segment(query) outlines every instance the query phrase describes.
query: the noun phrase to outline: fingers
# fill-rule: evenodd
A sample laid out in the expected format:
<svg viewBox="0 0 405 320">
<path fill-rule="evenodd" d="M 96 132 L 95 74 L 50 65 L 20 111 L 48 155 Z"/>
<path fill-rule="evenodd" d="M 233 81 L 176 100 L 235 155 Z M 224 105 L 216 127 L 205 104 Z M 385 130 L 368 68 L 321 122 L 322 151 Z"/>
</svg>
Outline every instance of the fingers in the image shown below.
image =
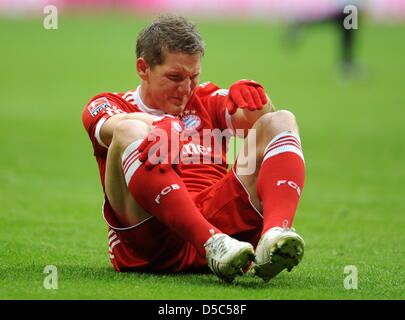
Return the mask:
<svg viewBox="0 0 405 320">
<path fill-rule="evenodd" d="M 157 151 L 155 151 L 149 154 L 148 152 L 146 155 L 146 159 L 143 161 L 147 169 L 151 169 L 155 166 L 161 163 L 162 161 L 160 158 L 160 154 L 159 150 Z"/>
<path fill-rule="evenodd" d="M 148 138 L 149 137 L 146 137 L 137 148 L 139 152 L 143 152 L 150 142 Z"/>
<path fill-rule="evenodd" d="M 154 145 L 152 144 L 148 144 L 150 145 L 145 145 L 147 146 L 142 149 L 144 150 L 140 150 L 138 147 L 138 151 L 139 149 L 141 154 L 140 153 L 139 159 L 141 162 L 145 162 L 148 159 L 151 147 Z"/>
<path fill-rule="evenodd" d="M 159 139 L 158 139 L 151 141 L 147 139 L 145 139 L 149 144 L 142 150 L 140 155 L 139 158 L 140 161 L 145 162 L 148 160 L 151 162 L 154 161 L 155 165 L 158 158 L 159 159 L 161 154 L 163 155 L 167 154 L 168 150 L 167 151 L 167 146 L 164 142 Z"/>
<path fill-rule="evenodd" d="M 232 100 L 233 99 L 229 99 L 229 100 L 226 105 L 226 107 L 230 115 L 234 114 L 237 110 L 238 107 L 237 106 Z"/>
<path fill-rule="evenodd" d="M 232 92 L 232 99 L 234 103 L 239 108 L 246 108 L 251 111 L 258 110 L 263 108 L 263 105 L 262 100 L 259 93 L 256 88 L 247 86 L 244 87 L 239 90 Z"/>
<path fill-rule="evenodd" d="M 245 88 L 234 88 L 234 90 L 230 90 L 230 94 L 231 98 L 236 105 L 240 108 L 246 108 L 248 107 L 248 103 L 245 100 L 243 94 L 245 94 L 241 91 Z"/>
<path fill-rule="evenodd" d="M 179 153 L 182 147 L 184 141 L 180 139 L 184 128 L 184 124 L 177 120 L 175 122 L 173 117 L 166 116 L 155 122 L 156 126 L 149 134 L 148 137 L 143 140 L 138 148 L 140 154 L 138 159 L 143 162 L 146 168 L 150 170 L 157 166 L 160 168 L 161 172 L 165 172 L 172 164 L 177 164 Z M 173 135 L 174 133 L 178 135 Z"/>
<path fill-rule="evenodd" d="M 263 108 L 264 103 L 263 103 L 258 89 L 262 89 L 260 88 L 249 87 L 250 94 L 253 102 L 251 106 L 252 107 L 248 109 L 252 111 L 255 110 L 259 110 Z"/>
<path fill-rule="evenodd" d="M 246 108 L 251 111 L 258 110 L 262 109 L 268 100 L 265 91 L 261 85 L 253 82 L 247 83 L 235 85 L 230 88 L 229 95 L 230 99 L 234 105 L 229 102 L 227 103 L 227 107 L 231 114 L 235 113 L 237 108 Z"/>
<path fill-rule="evenodd" d="M 256 105 L 250 89 L 252 89 L 247 86 L 244 86 L 241 91 L 244 99 L 246 103 L 246 108 L 251 111 L 253 111 L 256 109 Z"/>
<path fill-rule="evenodd" d="M 247 109 L 250 111 L 254 111 L 262 108 L 261 102 L 257 92 L 256 92 L 255 88 L 247 86 L 244 88 L 243 88 L 242 92 L 246 102 L 247 102 Z"/>
<path fill-rule="evenodd" d="M 256 88 L 258 93 L 259 94 L 262 105 L 266 104 L 268 101 L 268 99 L 264 89 L 262 87 L 258 87 Z"/>
<path fill-rule="evenodd" d="M 138 159 L 143 162 L 147 170 L 151 170 L 155 167 L 159 168 L 160 172 L 164 173 L 172 167 L 181 175 L 180 160 L 180 151 L 179 146 L 173 145 L 172 146 L 174 149 L 169 150 L 169 146 L 162 144 L 154 144 L 146 148 Z"/>
</svg>

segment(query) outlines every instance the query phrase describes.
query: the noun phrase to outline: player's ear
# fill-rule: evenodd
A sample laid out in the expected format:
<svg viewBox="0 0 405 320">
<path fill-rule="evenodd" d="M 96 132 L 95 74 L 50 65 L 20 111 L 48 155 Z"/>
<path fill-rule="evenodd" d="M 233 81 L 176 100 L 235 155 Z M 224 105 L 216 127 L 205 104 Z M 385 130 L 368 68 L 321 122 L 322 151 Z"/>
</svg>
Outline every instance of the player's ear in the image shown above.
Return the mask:
<svg viewBox="0 0 405 320">
<path fill-rule="evenodd" d="M 142 80 L 147 80 L 148 78 L 148 72 L 150 68 L 149 64 L 147 62 L 144 58 L 141 57 L 137 59 L 136 67 L 138 75 L 139 75 Z"/>
</svg>

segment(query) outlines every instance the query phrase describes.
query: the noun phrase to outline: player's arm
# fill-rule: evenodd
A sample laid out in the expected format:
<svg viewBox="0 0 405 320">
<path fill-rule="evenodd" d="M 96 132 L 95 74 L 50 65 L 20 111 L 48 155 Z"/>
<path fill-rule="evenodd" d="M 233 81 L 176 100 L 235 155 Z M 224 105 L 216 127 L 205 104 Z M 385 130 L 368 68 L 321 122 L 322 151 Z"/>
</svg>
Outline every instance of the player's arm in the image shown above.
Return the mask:
<svg viewBox="0 0 405 320">
<path fill-rule="evenodd" d="M 274 112 L 276 110 L 270 99 L 268 97 L 268 102 L 263 105 L 262 108 L 255 110 L 244 109 L 238 108 L 235 113 L 231 115 L 231 119 L 234 129 L 243 129 L 246 131 L 251 128 L 256 121 L 263 115 L 270 112 Z M 248 132 L 245 132 L 245 136 L 246 134 Z"/>
<path fill-rule="evenodd" d="M 107 119 L 103 124 L 100 129 L 100 137 L 105 145 L 109 146 L 112 140 L 115 128 L 118 126 L 121 121 L 126 120 L 137 120 L 141 121 L 145 123 L 149 126 L 151 126 L 153 121 L 158 117 L 156 116 L 141 112 L 136 112 L 134 113 L 123 113 L 117 114 Z"/>
</svg>

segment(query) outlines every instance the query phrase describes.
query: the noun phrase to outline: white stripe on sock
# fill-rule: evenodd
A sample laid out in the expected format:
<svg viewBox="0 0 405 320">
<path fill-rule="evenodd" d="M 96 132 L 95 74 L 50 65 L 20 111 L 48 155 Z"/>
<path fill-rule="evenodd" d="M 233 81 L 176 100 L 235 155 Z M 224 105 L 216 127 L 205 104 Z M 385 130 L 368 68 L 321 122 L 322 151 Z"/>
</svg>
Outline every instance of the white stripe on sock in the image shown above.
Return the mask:
<svg viewBox="0 0 405 320">
<path fill-rule="evenodd" d="M 269 145 L 273 144 L 276 140 L 278 140 L 283 137 L 287 136 L 291 136 L 295 137 L 298 141 L 300 144 L 301 142 L 300 138 L 298 134 L 292 131 L 284 131 L 278 134 L 270 141 Z"/>
<path fill-rule="evenodd" d="M 305 160 L 302 152 L 301 147 L 300 137 L 295 133 L 291 131 L 284 131 L 275 136 L 268 145 L 265 149 L 263 161 L 273 156 L 286 152 L 292 152 L 296 154 L 301 157 L 305 164 Z M 293 141 L 287 141 L 291 139 Z"/>
<path fill-rule="evenodd" d="M 275 141 L 267 146 L 264 152 L 264 154 L 270 150 L 282 145 L 289 144 L 295 145 L 298 149 L 302 149 L 298 140 L 291 136 L 286 136 L 288 137 L 280 138 L 280 139 Z"/>
<path fill-rule="evenodd" d="M 125 167 L 125 178 L 127 185 L 128 185 L 133 175 L 143 162 L 137 159 L 136 161 L 132 161 L 136 156 L 134 157 L 135 153 L 138 157 L 136 150 L 139 146 L 143 140 L 144 139 L 139 139 L 133 143 L 128 146 L 125 150 L 122 157 L 122 164 L 124 169 Z"/>
</svg>

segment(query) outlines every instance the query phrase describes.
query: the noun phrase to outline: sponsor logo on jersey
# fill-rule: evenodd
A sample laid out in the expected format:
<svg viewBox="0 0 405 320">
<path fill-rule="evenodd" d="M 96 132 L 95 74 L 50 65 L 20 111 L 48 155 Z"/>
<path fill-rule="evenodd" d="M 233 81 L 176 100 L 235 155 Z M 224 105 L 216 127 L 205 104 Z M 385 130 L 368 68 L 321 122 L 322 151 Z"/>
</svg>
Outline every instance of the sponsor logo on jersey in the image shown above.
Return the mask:
<svg viewBox="0 0 405 320">
<path fill-rule="evenodd" d="M 212 152 L 212 148 L 210 147 L 206 147 L 204 146 L 191 143 L 187 144 L 186 143 L 183 147 L 182 152 L 184 155 L 193 154 L 200 155 L 198 154 L 207 155 L 211 152 Z"/>
<path fill-rule="evenodd" d="M 223 96 L 227 96 L 229 91 L 230 90 L 224 89 L 220 89 L 216 90 L 215 92 L 213 92 L 211 96 L 219 95 Z"/>
<path fill-rule="evenodd" d="M 93 117 L 94 117 L 103 109 L 111 106 L 107 98 L 103 97 L 95 100 L 88 106 L 88 110 L 92 116 Z"/>
</svg>

